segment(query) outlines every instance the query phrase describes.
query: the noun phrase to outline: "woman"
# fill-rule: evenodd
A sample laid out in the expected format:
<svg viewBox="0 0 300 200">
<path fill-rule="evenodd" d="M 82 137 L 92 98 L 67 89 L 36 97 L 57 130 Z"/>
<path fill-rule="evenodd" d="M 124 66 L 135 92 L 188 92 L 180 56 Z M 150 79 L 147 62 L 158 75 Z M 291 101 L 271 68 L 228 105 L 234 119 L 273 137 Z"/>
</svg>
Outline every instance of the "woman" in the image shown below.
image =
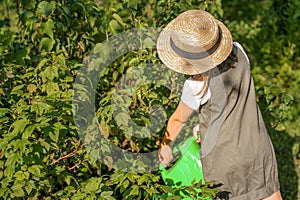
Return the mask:
<svg viewBox="0 0 300 200">
<path fill-rule="evenodd" d="M 185 81 L 181 98 L 177 108 L 168 121 L 166 132 L 161 144 L 159 152 L 159 158 L 164 167 L 172 160 L 172 150 L 167 144 L 175 139 L 194 110 L 199 110 L 200 114 L 199 130 L 201 141 L 201 154 L 203 173 L 206 181 L 213 181 L 220 186 L 221 192 L 218 198 L 222 199 L 243 200 L 257 200 L 261 199 L 278 200 L 282 199 L 280 194 L 277 167 L 273 146 L 265 127 L 262 116 L 256 101 L 255 92 L 248 58 L 240 44 L 233 42 L 230 32 L 223 23 L 217 20 L 210 14 L 201 10 L 190 10 L 181 14 L 169 23 L 161 32 L 157 44 L 158 54 L 162 62 L 171 69 L 184 74 L 192 76 Z"/>
</svg>

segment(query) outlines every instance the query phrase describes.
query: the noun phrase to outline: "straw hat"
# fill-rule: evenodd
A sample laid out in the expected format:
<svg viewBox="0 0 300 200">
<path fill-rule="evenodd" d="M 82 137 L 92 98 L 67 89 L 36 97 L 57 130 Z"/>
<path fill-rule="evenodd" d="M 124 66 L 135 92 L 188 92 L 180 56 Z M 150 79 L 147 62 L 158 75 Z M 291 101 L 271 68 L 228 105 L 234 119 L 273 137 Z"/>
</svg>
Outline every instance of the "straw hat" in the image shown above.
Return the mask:
<svg viewBox="0 0 300 200">
<path fill-rule="evenodd" d="M 157 47 L 158 54 L 162 62 L 168 67 L 180 73 L 191 75 L 199 74 L 207 71 L 222 63 L 229 55 L 232 49 L 232 37 L 230 32 L 224 24 L 213 17 L 212 15 L 205 11 L 201 10 L 190 10 L 185 12 L 184 12 L 171 21 L 161 32 L 158 38 Z"/>
</svg>

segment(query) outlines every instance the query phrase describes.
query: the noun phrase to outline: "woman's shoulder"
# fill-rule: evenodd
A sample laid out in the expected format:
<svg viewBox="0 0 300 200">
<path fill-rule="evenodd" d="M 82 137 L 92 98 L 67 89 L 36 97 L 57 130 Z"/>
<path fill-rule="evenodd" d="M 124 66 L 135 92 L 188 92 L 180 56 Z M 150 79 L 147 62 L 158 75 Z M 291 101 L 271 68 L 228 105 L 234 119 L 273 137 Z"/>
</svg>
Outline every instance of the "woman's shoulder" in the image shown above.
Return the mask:
<svg viewBox="0 0 300 200">
<path fill-rule="evenodd" d="M 248 63 L 250 64 L 250 62 L 248 57 L 244 49 L 240 43 L 235 41 L 234 43 L 233 41 L 233 45 L 240 50 L 245 57 Z"/>
</svg>

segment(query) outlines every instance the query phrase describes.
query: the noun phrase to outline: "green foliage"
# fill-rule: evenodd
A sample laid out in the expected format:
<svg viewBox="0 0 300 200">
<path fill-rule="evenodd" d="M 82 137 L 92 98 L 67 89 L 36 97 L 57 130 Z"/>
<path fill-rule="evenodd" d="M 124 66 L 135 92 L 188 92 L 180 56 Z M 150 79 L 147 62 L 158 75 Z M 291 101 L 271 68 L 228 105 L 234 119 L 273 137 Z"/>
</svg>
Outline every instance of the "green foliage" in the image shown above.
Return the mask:
<svg viewBox="0 0 300 200">
<path fill-rule="evenodd" d="M 74 83 L 77 72 L 93 49 L 100 58 L 95 62 L 104 63 L 109 60 L 114 48 L 103 43 L 113 36 L 134 28 L 162 27 L 181 12 L 190 9 L 206 9 L 225 22 L 232 31 L 235 39 L 242 43 L 249 55 L 257 88 L 258 100 L 269 130 L 274 139 L 289 136 L 286 142 L 295 141 L 290 154 L 281 149 L 276 152 L 281 158 L 285 156 L 294 159 L 299 169 L 299 139 L 299 124 L 299 83 L 300 79 L 299 62 L 299 24 L 299 1 L 289 1 L 283 4 L 279 1 L 260 1 L 261 9 L 256 9 L 256 0 L 245 7 L 241 1 L 222 2 L 218 0 L 212 1 L 180 0 L 122 0 L 104 0 L 95 2 L 90 0 L 62 0 L 54 1 L 30 0 L 9 1 L 1 1 L 0 30 L 0 173 L 0 196 L 5 199 L 159 199 L 180 199 L 180 192 L 184 191 L 194 198 L 198 195 L 194 192 L 194 187 L 202 188 L 202 197 L 215 195 L 218 190 L 196 183 L 192 187 L 173 188 L 165 185 L 161 179 L 159 171 L 143 173 L 124 172 L 113 169 L 98 160 L 99 149 L 86 148 L 86 141 L 82 141 L 74 122 L 72 101 Z M 155 44 L 155 32 L 153 36 L 137 36 L 135 45 L 143 47 L 129 51 L 115 60 L 104 70 L 101 79 L 97 84 L 96 103 L 96 113 L 102 133 L 115 145 L 126 151 L 137 152 L 151 152 L 158 149 L 158 143 L 164 133 L 164 127 L 148 138 L 133 137 L 130 133 L 130 127 L 126 125 L 130 119 L 143 128 L 150 124 L 152 108 L 156 108 L 163 117 L 167 119 L 175 109 L 178 102 L 178 94 L 166 87 L 164 82 L 144 84 L 139 85 L 131 95 L 121 99 L 130 109 L 129 116 L 125 116 L 112 105 L 111 100 L 118 83 L 125 79 L 124 74 L 131 75 L 126 81 L 135 81 L 135 74 L 131 73 L 137 66 L 160 65 L 156 50 L 151 47 Z M 284 189 L 284 199 L 296 199 L 298 183 L 279 175 Z M 189 122 L 182 135 L 190 134 L 192 125 L 198 121 L 196 114 Z M 145 81 L 149 75 L 156 76 L 152 70 L 139 73 L 140 80 Z M 163 74 L 173 84 L 181 78 L 171 73 Z M 287 163 L 279 162 L 283 173 L 287 171 L 293 176 Z M 91 141 L 102 147 L 101 152 L 107 147 L 99 141 Z M 141 167 L 146 164 L 132 162 L 135 167 Z M 112 157 L 107 157 L 106 164 L 114 161 Z M 142 136 L 144 128 L 137 133 Z M 160 113 L 161 107 L 166 111 Z M 120 127 L 120 121 L 124 126 Z"/>
</svg>

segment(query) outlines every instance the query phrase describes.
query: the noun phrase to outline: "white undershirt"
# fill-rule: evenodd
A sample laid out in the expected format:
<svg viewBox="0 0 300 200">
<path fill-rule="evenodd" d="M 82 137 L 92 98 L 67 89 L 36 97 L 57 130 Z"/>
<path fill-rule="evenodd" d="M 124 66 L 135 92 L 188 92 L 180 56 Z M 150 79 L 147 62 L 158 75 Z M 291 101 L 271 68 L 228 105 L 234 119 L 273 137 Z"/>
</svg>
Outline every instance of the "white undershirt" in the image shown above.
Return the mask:
<svg viewBox="0 0 300 200">
<path fill-rule="evenodd" d="M 205 94 L 201 93 L 200 95 L 199 93 L 202 89 L 204 85 L 204 81 L 192 80 L 194 79 L 190 78 L 185 81 L 181 97 L 181 101 L 182 101 L 187 105 L 194 110 L 198 110 L 200 105 L 202 105 L 206 103 L 209 99 L 211 97 L 211 93 L 209 89 L 209 87 Z"/>
</svg>

